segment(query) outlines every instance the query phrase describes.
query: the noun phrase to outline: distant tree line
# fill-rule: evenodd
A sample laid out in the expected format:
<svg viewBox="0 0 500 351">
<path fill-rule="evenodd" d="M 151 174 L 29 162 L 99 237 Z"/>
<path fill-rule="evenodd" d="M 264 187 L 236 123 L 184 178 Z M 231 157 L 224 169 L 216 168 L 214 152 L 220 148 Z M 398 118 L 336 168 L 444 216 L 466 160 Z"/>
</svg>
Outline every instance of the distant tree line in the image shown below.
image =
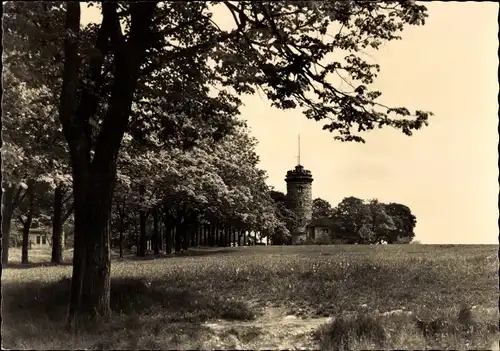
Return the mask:
<svg viewBox="0 0 500 351">
<path fill-rule="evenodd" d="M 329 228 L 331 243 L 344 244 L 378 244 L 385 243 L 389 244 L 404 243 L 410 243 L 415 236 L 414 231 L 416 219 L 408 206 L 397 203 L 382 203 L 375 199 L 367 201 L 354 197 L 345 197 L 335 208 L 326 200 L 319 198 L 313 199 L 313 221 L 326 218 Z M 271 191 L 271 196 L 277 205 L 279 218 L 287 226 L 274 232 L 277 237 L 273 238 L 273 243 L 287 244 L 290 240 L 290 232 L 296 223 L 297 219 L 290 207 L 287 197 L 283 192 Z M 309 243 L 315 243 L 310 238 Z"/>
</svg>

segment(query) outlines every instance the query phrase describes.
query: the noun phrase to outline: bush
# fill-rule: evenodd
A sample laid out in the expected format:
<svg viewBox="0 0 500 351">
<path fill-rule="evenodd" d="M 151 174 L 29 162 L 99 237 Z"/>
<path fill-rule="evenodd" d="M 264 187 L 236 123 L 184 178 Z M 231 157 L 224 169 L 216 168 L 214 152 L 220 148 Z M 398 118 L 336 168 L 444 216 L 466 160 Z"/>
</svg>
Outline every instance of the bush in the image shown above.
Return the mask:
<svg viewBox="0 0 500 351">
<path fill-rule="evenodd" d="M 322 350 L 350 350 L 355 348 L 355 343 L 362 340 L 378 345 L 383 345 L 387 338 L 385 330 L 379 318 L 368 315 L 359 315 L 352 317 L 343 316 L 335 319 L 330 323 L 322 327 L 315 333 L 315 337 L 319 340 Z"/>
<path fill-rule="evenodd" d="M 331 245 L 332 243 L 332 239 L 328 236 L 321 236 L 315 240 L 316 244 L 321 245 Z"/>
<path fill-rule="evenodd" d="M 18 231 L 12 229 L 9 235 L 9 247 L 14 248 L 21 247 L 22 245 L 22 233 Z"/>
<path fill-rule="evenodd" d="M 276 228 L 272 234 L 271 235 L 271 241 L 273 245 L 287 245 L 291 243 L 291 234 L 289 230 L 285 227 L 283 226 L 279 226 L 281 227 Z"/>
<path fill-rule="evenodd" d="M 310 245 L 315 245 L 316 243 L 314 239 L 309 237 L 304 241 L 302 240 L 301 239 L 299 243 L 301 244 Z"/>
<path fill-rule="evenodd" d="M 334 245 L 342 245 L 347 244 L 347 241 L 342 239 L 337 238 L 333 238 L 335 239 L 332 239 L 331 244 Z"/>
</svg>

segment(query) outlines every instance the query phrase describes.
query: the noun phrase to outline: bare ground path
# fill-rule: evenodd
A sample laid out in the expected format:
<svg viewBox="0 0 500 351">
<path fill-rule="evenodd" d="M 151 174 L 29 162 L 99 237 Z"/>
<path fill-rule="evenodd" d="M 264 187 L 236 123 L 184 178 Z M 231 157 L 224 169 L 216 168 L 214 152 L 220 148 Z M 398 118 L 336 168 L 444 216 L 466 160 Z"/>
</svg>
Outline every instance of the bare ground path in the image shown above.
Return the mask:
<svg viewBox="0 0 500 351">
<path fill-rule="evenodd" d="M 313 332 L 322 325 L 332 320 L 330 317 L 310 318 L 300 318 L 293 315 L 288 315 L 285 308 L 273 307 L 263 307 L 263 313 L 259 317 L 252 321 L 232 321 L 220 320 L 204 323 L 204 326 L 210 329 L 214 336 L 204 346 L 211 349 L 250 349 L 259 350 L 280 349 L 299 350 L 316 349 L 317 345 L 313 338 Z"/>
</svg>

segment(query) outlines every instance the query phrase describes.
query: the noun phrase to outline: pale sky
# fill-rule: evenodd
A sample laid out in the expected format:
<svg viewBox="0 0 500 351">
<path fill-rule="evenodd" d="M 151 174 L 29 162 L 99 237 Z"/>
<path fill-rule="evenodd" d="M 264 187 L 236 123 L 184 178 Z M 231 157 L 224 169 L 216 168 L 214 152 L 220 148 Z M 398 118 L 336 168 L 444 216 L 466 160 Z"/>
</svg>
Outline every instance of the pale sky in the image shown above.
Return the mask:
<svg viewBox="0 0 500 351">
<path fill-rule="evenodd" d="M 334 206 L 345 197 L 354 196 L 364 199 L 376 198 L 383 202 L 396 202 L 408 205 L 417 218 L 416 239 L 427 244 L 498 244 L 498 196 L 499 192 L 497 159 L 498 131 L 498 38 L 498 5 L 493 2 L 426 2 L 429 14 L 425 26 L 409 27 L 402 34 L 402 40 L 385 44 L 373 57 L 381 67 L 381 71 L 373 86 L 383 93 L 381 100 L 384 104 L 433 111 L 430 125 L 408 137 L 395 130 L 376 130 L 364 135 L 366 144 L 336 142 L 330 133 L 322 130 L 323 123 L 308 120 L 297 110 L 282 111 L 271 107 L 269 102 L 257 95 L 243 97 L 242 117 L 246 119 L 253 135 L 259 140 L 257 151 L 261 159 L 260 167 L 268 172 L 268 184 L 281 191 L 286 192 L 285 175 L 297 162 L 297 134 L 301 134 L 301 164 L 313 173 L 313 197 L 322 197 Z M 100 13 L 82 7 L 82 23 L 99 21 Z"/>
</svg>

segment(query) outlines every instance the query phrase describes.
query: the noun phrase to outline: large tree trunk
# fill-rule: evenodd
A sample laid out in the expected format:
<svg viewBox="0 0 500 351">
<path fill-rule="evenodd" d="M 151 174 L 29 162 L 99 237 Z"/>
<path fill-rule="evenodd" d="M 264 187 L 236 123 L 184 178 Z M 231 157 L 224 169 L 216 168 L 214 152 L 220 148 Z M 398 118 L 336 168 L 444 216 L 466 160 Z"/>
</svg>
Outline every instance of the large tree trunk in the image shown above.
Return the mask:
<svg viewBox="0 0 500 351">
<path fill-rule="evenodd" d="M 27 209 L 26 218 L 23 222 L 23 234 L 22 247 L 22 251 L 21 264 L 25 264 L 29 263 L 28 253 L 29 245 L 29 234 L 33 216 L 34 196 L 34 181 L 30 180 L 28 183 L 28 187 L 26 195 L 27 205 Z"/>
<path fill-rule="evenodd" d="M 14 210 L 15 204 L 16 191 L 20 191 L 16 185 L 11 183 L 7 183 L 4 185 L 4 189 L 1 200 L 2 202 L 2 210 L 1 208 L 2 216 L 1 228 L 2 230 L 2 262 L 5 266 L 8 262 L 9 242 L 12 218 Z"/>
<path fill-rule="evenodd" d="M 116 174 L 116 162 L 121 141 L 128 124 L 133 96 L 148 43 L 151 21 L 157 1 L 140 4 L 131 4 L 131 27 L 127 42 L 123 38 L 117 14 L 117 4 L 113 2 L 105 2 L 102 6 L 103 19 L 99 29 L 95 48 L 101 53 L 90 58 L 90 78 L 95 84 L 84 87 L 76 113 L 73 110 L 76 103 L 76 86 L 78 82 L 79 63 L 78 44 L 77 40 L 80 23 L 80 4 L 75 2 L 67 2 L 66 29 L 74 34 L 66 36 L 64 43 L 65 57 L 59 115 L 65 136 L 70 148 L 73 176 L 75 219 L 75 241 L 73 271 L 68 319 L 70 323 L 75 317 L 84 316 L 92 317 L 97 316 L 107 317 L 110 313 L 110 236 L 109 225 L 112 197 Z M 95 90 L 101 88 L 103 58 L 111 47 L 114 52 L 114 78 L 111 95 L 107 102 L 109 106 L 103 119 L 95 144 L 93 160 L 90 162 L 91 140 L 91 131 L 90 118 L 95 115 L 100 102 Z"/>
<path fill-rule="evenodd" d="M 92 224 L 93 229 L 87 240 L 86 265 L 85 270 L 83 295 L 84 299 L 82 307 L 88 310 L 94 309 L 97 315 L 107 317 L 110 312 L 110 270 L 111 262 L 110 241 L 111 235 L 110 230 L 111 204 L 113 185 L 109 184 L 106 188 L 107 192 L 95 199 L 92 203 L 94 207 L 87 216 L 87 220 Z M 111 177 L 115 175 L 108 175 Z"/>
<path fill-rule="evenodd" d="M 122 259 L 123 257 L 124 235 L 125 225 L 125 216 L 124 211 L 120 207 L 119 203 L 116 202 L 116 206 L 115 206 L 118 216 L 119 224 L 118 222 L 119 242 L 119 258 Z"/>
<path fill-rule="evenodd" d="M 191 234 L 191 229 L 188 222 L 184 221 L 181 225 L 181 229 L 182 228 L 180 237 L 181 241 L 181 247 L 183 251 L 187 251 L 189 247 L 189 238 Z"/>
<path fill-rule="evenodd" d="M 122 259 L 123 257 L 123 227 L 121 227 L 119 231 L 119 258 Z"/>
<path fill-rule="evenodd" d="M 159 223 L 159 216 L 156 207 L 153 211 L 153 228 L 152 243 L 154 254 L 157 255 L 160 253 L 160 244 Z"/>
<path fill-rule="evenodd" d="M 147 245 L 146 228 L 147 215 L 145 209 L 141 206 L 140 210 L 139 211 L 139 223 L 140 227 L 139 236 L 139 244 L 137 252 L 137 256 L 144 257 L 146 254 Z M 145 191 L 145 186 L 141 184 L 139 187 L 139 195 L 142 203 L 144 195 Z"/>
<path fill-rule="evenodd" d="M 27 219 L 23 222 L 23 233 L 22 248 L 22 252 L 21 263 L 24 264 L 28 264 L 29 262 L 28 249 L 29 251 L 29 234 L 32 221 L 32 214 L 30 210 L 27 215 Z"/>
<path fill-rule="evenodd" d="M 164 247 L 164 242 L 166 233 L 165 232 L 166 228 L 162 225 L 164 222 L 163 217 L 160 211 L 160 208 L 157 208 L 158 222 L 159 231 L 158 236 L 158 240 L 159 240 L 158 244 L 158 248 L 161 254 L 162 251 L 163 253 Z"/>
<path fill-rule="evenodd" d="M 144 210 L 140 210 L 139 213 L 139 228 L 140 226 L 139 235 L 139 241 L 137 251 L 137 256 L 144 257 L 146 254 L 147 239 L 146 234 L 146 214 Z"/>
<path fill-rule="evenodd" d="M 225 244 L 225 247 L 230 247 L 231 245 L 230 229 L 228 225 L 224 225 Z"/>
<path fill-rule="evenodd" d="M 214 239 L 215 233 L 214 225 L 211 223 L 210 222 L 208 229 L 208 246 L 213 247 L 215 242 L 215 237 Z"/>
<path fill-rule="evenodd" d="M 215 238 L 216 246 L 220 247 L 221 245 L 221 234 L 220 225 L 218 224 L 216 224 L 215 234 Z"/>
<path fill-rule="evenodd" d="M 171 218 L 168 214 L 167 210 L 165 209 L 164 208 L 163 220 L 164 224 L 165 242 L 165 246 L 166 246 L 165 250 L 166 254 L 171 254 L 172 252 L 173 247 L 172 236 L 172 226 L 170 222 Z"/>
<path fill-rule="evenodd" d="M 62 255 L 62 247 L 63 215 L 63 196 L 64 192 L 61 186 L 57 186 L 55 190 L 54 197 L 54 202 L 52 226 L 52 250 L 51 263 L 61 264 L 63 258 Z"/>
<path fill-rule="evenodd" d="M 176 218 L 175 235 L 175 244 L 174 242 L 175 247 L 174 249 L 176 254 L 177 254 L 181 251 L 182 245 L 182 237 L 184 230 L 184 224 L 182 220 L 182 215 L 178 214 L 178 217 Z"/>
<path fill-rule="evenodd" d="M 171 254 L 173 250 L 173 232 L 172 234 L 173 229 L 171 227 L 167 227 L 166 225 L 165 229 L 166 249 L 166 254 Z"/>
</svg>

